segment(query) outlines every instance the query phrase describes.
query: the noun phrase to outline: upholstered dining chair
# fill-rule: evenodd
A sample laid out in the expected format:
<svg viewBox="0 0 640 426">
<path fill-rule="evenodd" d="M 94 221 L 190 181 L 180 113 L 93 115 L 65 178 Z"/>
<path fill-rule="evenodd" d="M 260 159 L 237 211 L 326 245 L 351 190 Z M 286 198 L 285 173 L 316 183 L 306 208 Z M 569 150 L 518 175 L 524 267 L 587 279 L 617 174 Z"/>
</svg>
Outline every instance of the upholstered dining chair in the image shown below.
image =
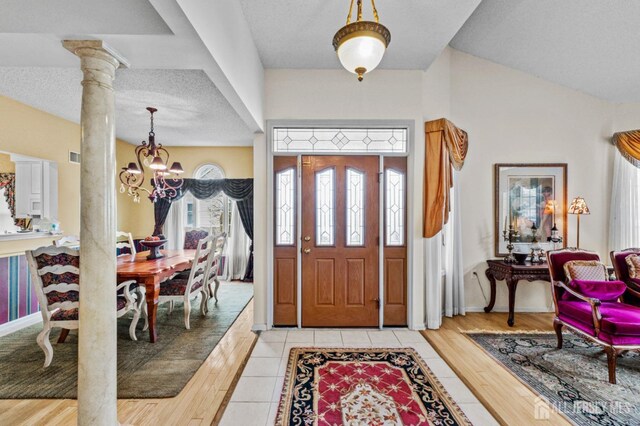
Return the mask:
<svg viewBox="0 0 640 426">
<path fill-rule="evenodd" d="M 614 251 L 610 252 L 610 257 L 617 279 L 624 282 L 628 288 L 623 297 L 625 302 L 636 306 L 640 306 L 640 248 L 630 248 L 619 251 Z"/>
<path fill-rule="evenodd" d="M 201 307 L 202 316 L 206 314 L 209 295 L 208 287 L 205 279 L 211 250 L 213 237 L 209 236 L 201 239 L 198 242 L 194 259 L 188 277 L 176 276 L 160 284 L 160 291 L 158 302 L 160 304 L 167 302 L 171 303 L 170 312 L 172 309 L 173 303 L 182 301 L 184 304 L 184 321 L 186 329 L 190 329 L 191 300 L 200 294 L 202 296 Z"/>
<path fill-rule="evenodd" d="M 571 331 L 588 340 L 603 347 L 607 356 L 609 382 L 615 385 L 617 357 L 623 352 L 630 350 L 640 350 L 640 308 L 620 302 L 622 296 L 626 290 L 626 285 L 620 281 L 608 281 L 607 269 L 595 252 L 569 248 L 547 252 L 547 257 L 555 306 L 554 328 L 557 336 L 558 350 L 563 347 L 562 328 L 566 327 Z"/>
<path fill-rule="evenodd" d="M 53 349 L 49 340 L 49 336 L 52 329 L 57 327 L 62 329 L 58 343 L 63 343 L 71 329 L 77 329 L 79 325 L 80 261 L 80 255 L 78 250 L 66 247 L 49 246 L 26 252 L 32 279 L 40 307 L 43 320 L 43 330 L 37 337 L 37 342 L 45 354 L 44 367 L 49 367 L 53 357 Z M 114 287 L 114 291 L 121 293 L 117 297 L 116 302 L 117 318 L 121 317 L 129 312 L 133 312 L 133 317 L 129 329 L 129 333 L 132 340 L 138 340 L 135 333 L 140 314 L 139 294 L 130 292 L 130 288 L 134 281 L 125 281 Z"/>
<path fill-rule="evenodd" d="M 135 255 L 136 253 L 135 245 L 132 236 L 130 232 L 116 231 L 116 251 L 118 256 L 125 255 Z"/>
<path fill-rule="evenodd" d="M 193 228 L 186 232 L 185 233 L 184 243 L 183 248 L 186 249 L 196 249 L 200 240 L 209 236 L 209 230 L 202 228 Z"/>
</svg>

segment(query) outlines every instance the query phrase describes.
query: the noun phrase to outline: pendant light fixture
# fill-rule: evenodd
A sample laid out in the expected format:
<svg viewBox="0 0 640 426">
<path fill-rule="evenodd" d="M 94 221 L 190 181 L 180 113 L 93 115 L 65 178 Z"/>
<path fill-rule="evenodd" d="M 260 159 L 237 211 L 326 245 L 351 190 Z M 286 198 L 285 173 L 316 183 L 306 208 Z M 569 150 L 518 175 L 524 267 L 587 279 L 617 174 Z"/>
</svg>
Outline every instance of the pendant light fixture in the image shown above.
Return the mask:
<svg viewBox="0 0 640 426">
<path fill-rule="evenodd" d="M 121 182 L 120 192 L 133 197 L 134 202 L 140 202 L 140 191 L 146 192 L 153 203 L 164 197 L 174 198 L 184 183 L 178 176 L 184 172 L 180 162 L 173 162 L 169 168 L 169 152 L 160 144 L 156 144 L 155 139 L 153 116 L 157 109 L 152 107 L 147 107 L 150 114 L 150 129 L 147 141 L 143 141 L 135 150 L 136 162 L 131 162 L 120 171 L 119 178 Z M 151 177 L 153 181 L 152 190 L 143 187 L 145 176 L 144 165 L 152 170 Z M 173 178 L 169 177 L 173 174 Z"/>
<path fill-rule="evenodd" d="M 362 0 L 357 0 L 357 15 L 356 22 L 351 22 L 354 0 L 351 0 L 348 16 L 345 26 L 338 30 L 333 39 L 333 46 L 343 67 L 350 72 L 357 74 L 359 82 L 363 80 L 364 74 L 372 71 L 378 66 L 390 42 L 391 36 L 390 31 L 383 25 L 379 23 L 379 17 L 373 0 L 371 0 L 374 21 L 364 21 L 362 14 Z"/>
</svg>

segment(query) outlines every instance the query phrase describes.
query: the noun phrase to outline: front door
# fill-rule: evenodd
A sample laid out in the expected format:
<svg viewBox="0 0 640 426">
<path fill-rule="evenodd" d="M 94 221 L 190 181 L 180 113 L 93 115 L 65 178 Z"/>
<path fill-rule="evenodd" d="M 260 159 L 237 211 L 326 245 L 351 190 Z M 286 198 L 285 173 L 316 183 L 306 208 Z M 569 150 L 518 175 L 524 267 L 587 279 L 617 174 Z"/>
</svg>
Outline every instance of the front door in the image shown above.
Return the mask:
<svg viewBox="0 0 640 426">
<path fill-rule="evenodd" d="M 378 179 L 379 158 L 368 156 L 302 156 L 302 327 L 374 327 L 379 325 L 379 185 Z"/>
</svg>

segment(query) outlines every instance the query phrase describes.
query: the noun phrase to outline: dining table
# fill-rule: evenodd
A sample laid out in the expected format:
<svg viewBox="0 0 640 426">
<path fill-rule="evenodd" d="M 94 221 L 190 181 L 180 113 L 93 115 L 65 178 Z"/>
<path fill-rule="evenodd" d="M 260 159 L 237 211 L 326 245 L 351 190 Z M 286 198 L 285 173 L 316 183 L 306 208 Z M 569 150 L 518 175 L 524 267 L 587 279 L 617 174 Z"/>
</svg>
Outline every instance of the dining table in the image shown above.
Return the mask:
<svg viewBox="0 0 640 426">
<path fill-rule="evenodd" d="M 168 279 L 178 272 L 189 269 L 195 256 L 196 250 L 179 249 L 181 250 L 161 250 L 163 257 L 151 260 L 147 259 L 150 253 L 149 251 L 140 252 L 136 254 L 126 254 L 117 257 L 117 281 L 120 283 L 129 280 L 134 280 L 139 284 L 145 286 L 145 299 L 146 297 L 150 341 L 154 344 L 158 339 L 156 321 L 159 294 L 160 292 L 160 283 Z"/>
</svg>

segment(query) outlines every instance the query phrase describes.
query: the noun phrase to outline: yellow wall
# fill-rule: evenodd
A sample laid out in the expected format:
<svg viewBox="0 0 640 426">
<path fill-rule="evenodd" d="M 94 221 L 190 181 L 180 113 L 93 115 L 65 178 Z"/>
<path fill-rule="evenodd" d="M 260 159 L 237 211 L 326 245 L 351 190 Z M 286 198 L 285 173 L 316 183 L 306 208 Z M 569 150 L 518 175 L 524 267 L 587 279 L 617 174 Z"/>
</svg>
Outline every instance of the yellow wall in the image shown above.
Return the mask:
<svg viewBox="0 0 640 426">
<path fill-rule="evenodd" d="M 12 162 L 9 154 L 0 154 L 0 173 L 15 173 L 15 163 Z"/>
<path fill-rule="evenodd" d="M 209 163 L 215 163 L 223 169 L 227 178 L 253 178 L 253 147 L 167 147 L 173 161 L 179 161 L 185 171 L 182 177 L 192 177 L 196 169 L 201 165 Z M 153 232 L 154 220 L 153 205 L 144 195 L 139 203 L 134 203 L 130 196 L 118 193 L 118 226 L 120 230 L 133 233 L 134 238 L 142 238 L 149 235 Z M 116 150 L 117 159 L 119 168 L 134 160 L 134 146 L 123 142 L 118 142 Z M 146 181 L 146 187 L 151 188 Z"/>
<path fill-rule="evenodd" d="M 0 96 L 0 151 L 10 152 L 57 162 L 58 166 L 59 192 L 59 210 L 58 215 L 61 227 L 65 234 L 78 234 L 80 213 L 79 202 L 79 183 L 80 169 L 79 165 L 68 163 L 68 150 L 80 151 L 80 129 L 79 125 L 33 108 L 9 98 Z M 12 253 L 18 253 L 28 249 L 51 244 L 53 238 L 49 237 L 40 239 L 9 241 L 0 242 L 0 256 Z"/>
</svg>

